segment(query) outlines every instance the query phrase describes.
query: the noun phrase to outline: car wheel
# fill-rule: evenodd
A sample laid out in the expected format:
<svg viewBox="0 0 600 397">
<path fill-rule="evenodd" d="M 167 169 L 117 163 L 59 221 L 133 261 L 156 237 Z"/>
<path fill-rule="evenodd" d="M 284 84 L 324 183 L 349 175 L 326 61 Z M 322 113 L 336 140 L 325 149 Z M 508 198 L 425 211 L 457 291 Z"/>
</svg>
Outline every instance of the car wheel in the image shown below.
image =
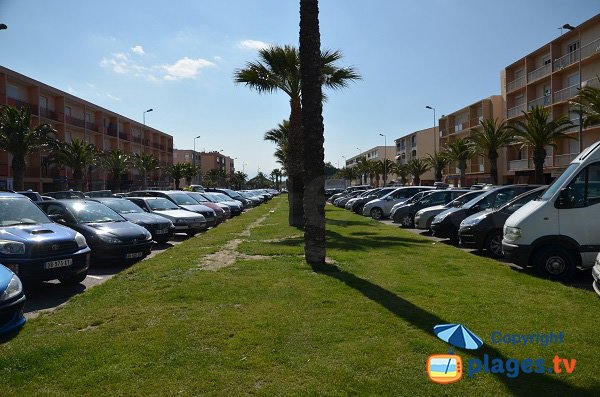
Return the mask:
<svg viewBox="0 0 600 397">
<path fill-rule="evenodd" d="M 535 256 L 534 265 L 539 275 L 546 278 L 557 281 L 568 281 L 573 276 L 575 269 L 575 260 L 570 252 L 559 246 L 549 246 L 541 249 Z"/>
<path fill-rule="evenodd" d="M 61 284 L 68 285 L 75 285 L 79 284 L 84 281 L 87 276 L 87 271 L 71 276 L 59 278 L 59 280 Z"/>
<path fill-rule="evenodd" d="M 413 214 L 406 214 L 402 219 L 402 221 L 401 222 L 403 227 L 405 227 L 409 228 L 414 227 L 414 219 L 412 215 Z"/>
<path fill-rule="evenodd" d="M 503 236 L 501 231 L 493 231 L 487 238 L 485 244 L 485 248 L 492 257 L 497 258 L 502 258 L 504 255 L 502 249 L 502 240 Z"/>
<path fill-rule="evenodd" d="M 383 218 L 383 211 L 379 208 L 373 208 L 370 212 L 371 217 L 376 220 L 379 220 Z"/>
</svg>

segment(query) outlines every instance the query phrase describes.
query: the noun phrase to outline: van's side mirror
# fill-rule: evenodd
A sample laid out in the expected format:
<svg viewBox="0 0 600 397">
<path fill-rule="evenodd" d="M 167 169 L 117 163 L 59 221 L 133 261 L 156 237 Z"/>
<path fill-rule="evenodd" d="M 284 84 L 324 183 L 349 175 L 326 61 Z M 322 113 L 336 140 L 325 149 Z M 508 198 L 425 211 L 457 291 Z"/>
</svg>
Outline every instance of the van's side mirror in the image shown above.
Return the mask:
<svg viewBox="0 0 600 397">
<path fill-rule="evenodd" d="M 571 201 L 567 188 L 561 188 L 559 196 L 557 202 L 557 208 L 570 208 L 571 206 Z"/>
</svg>

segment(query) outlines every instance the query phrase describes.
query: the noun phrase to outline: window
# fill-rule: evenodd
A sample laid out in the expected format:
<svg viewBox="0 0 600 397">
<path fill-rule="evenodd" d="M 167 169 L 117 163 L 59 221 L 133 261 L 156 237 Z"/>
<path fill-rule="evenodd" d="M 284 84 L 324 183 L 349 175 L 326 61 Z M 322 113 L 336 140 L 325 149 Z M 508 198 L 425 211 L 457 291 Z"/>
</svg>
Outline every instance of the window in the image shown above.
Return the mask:
<svg viewBox="0 0 600 397">
<path fill-rule="evenodd" d="M 40 95 L 39 101 L 40 107 L 43 109 L 47 109 L 48 107 L 48 101 L 47 97 L 41 96 Z"/>
<path fill-rule="evenodd" d="M 525 100 L 524 99 L 524 95 L 522 94 L 518 94 L 520 95 L 515 96 L 515 105 L 518 106 L 524 104 Z"/>
<path fill-rule="evenodd" d="M 568 201 L 565 206 L 568 208 L 582 208 L 600 203 L 600 163 L 596 163 L 590 165 L 580 172 L 574 180 L 567 186 L 566 191 Z"/>
<path fill-rule="evenodd" d="M 543 66 L 545 66 L 551 63 L 551 59 L 550 54 L 548 54 L 542 57 L 542 62 Z"/>
<path fill-rule="evenodd" d="M 72 116 L 71 115 L 71 107 L 67 106 L 65 106 L 65 115 L 68 117 Z"/>
</svg>

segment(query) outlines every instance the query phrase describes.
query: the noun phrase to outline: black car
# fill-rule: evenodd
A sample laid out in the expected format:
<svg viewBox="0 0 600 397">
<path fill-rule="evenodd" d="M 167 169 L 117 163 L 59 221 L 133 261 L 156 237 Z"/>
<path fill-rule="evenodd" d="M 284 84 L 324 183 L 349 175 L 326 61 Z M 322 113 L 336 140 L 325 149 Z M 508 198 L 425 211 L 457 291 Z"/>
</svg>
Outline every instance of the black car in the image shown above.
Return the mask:
<svg viewBox="0 0 600 397">
<path fill-rule="evenodd" d="M 224 194 L 234 200 L 236 200 L 242 203 L 244 209 L 248 208 L 252 206 L 252 201 L 242 196 L 237 192 L 233 190 L 229 189 L 221 188 L 208 188 L 204 190 L 207 192 L 213 192 L 220 193 Z"/>
<path fill-rule="evenodd" d="M 467 192 L 469 190 L 459 189 L 452 189 L 450 190 L 437 190 L 426 192 L 429 193 L 421 197 L 416 197 L 416 195 L 407 202 L 392 210 L 392 215 L 391 217 L 394 223 L 399 223 L 404 227 L 414 227 L 414 217 L 417 212 L 422 209 L 438 205 L 444 205 L 457 198 Z"/>
<path fill-rule="evenodd" d="M 54 200 L 39 203 L 40 208 L 54 221 L 77 231 L 83 235 L 92 251 L 91 255 L 93 260 L 140 260 L 150 253 L 153 242 L 152 235 L 144 228 L 128 221 L 123 217 L 108 207 L 96 201 L 86 200 Z"/>
<path fill-rule="evenodd" d="M 129 221 L 143 227 L 149 231 L 152 235 L 153 240 L 157 243 L 164 243 L 173 237 L 175 231 L 175 227 L 171 221 L 157 215 L 146 212 L 137 205 L 130 201 L 123 198 L 96 198 L 95 200 L 107 206 L 122 216 Z"/>
<path fill-rule="evenodd" d="M 487 210 L 468 217 L 461 222 L 458 233 L 460 245 L 469 248 L 480 249 L 485 249 L 492 256 L 498 258 L 503 256 L 502 248 L 503 228 L 506 219 L 518 209 L 528 202 L 539 196 L 546 187 L 540 187 L 524 193 L 516 197 L 502 206 L 496 209 Z"/>
<path fill-rule="evenodd" d="M 44 193 L 44 196 L 53 198 L 54 199 L 85 199 L 86 197 L 83 192 L 79 191 L 69 190 L 67 191 L 62 191 L 48 192 Z"/>
<path fill-rule="evenodd" d="M 127 194 L 128 197 L 161 197 L 169 200 L 178 206 L 186 210 L 201 214 L 206 219 L 206 228 L 215 226 L 217 222 L 217 217 L 214 210 L 206 206 L 201 204 L 183 191 L 179 191 L 175 190 L 171 191 L 144 190 L 142 191 L 134 191 Z"/>
<path fill-rule="evenodd" d="M 460 224 L 465 218 L 478 212 L 491 208 L 496 208 L 502 206 L 513 198 L 525 192 L 538 187 L 537 185 L 508 185 L 489 189 L 483 194 L 471 200 L 458 208 L 451 208 L 437 215 L 433 220 L 431 224 L 431 229 L 434 236 L 444 238 L 448 238 L 457 242 Z"/>
</svg>

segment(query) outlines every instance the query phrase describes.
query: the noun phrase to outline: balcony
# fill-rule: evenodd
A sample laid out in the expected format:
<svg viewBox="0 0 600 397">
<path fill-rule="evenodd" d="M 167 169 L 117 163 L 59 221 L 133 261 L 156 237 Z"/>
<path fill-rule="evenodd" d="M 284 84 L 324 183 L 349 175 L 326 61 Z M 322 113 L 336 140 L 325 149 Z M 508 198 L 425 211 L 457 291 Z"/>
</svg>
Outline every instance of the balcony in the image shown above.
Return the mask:
<svg viewBox="0 0 600 397">
<path fill-rule="evenodd" d="M 471 164 L 471 165 L 467 167 L 466 172 L 471 173 L 480 173 L 485 172 L 485 165 L 483 164 Z"/>
<path fill-rule="evenodd" d="M 522 76 L 506 84 L 506 88 L 507 92 L 510 92 L 520 88 L 524 86 L 525 84 L 525 78 L 526 77 Z"/>
<path fill-rule="evenodd" d="M 29 109 L 31 114 L 36 115 L 38 115 L 38 106 L 29 103 L 15 98 L 8 97 L 8 102 L 7 100 L 8 105 L 12 106 L 18 109 L 24 108 L 28 108 Z"/>
<path fill-rule="evenodd" d="M 162 151 L 166 150 L 166 146 L 164 144 L 160 144 L 159 146 L 160 150 L 164 150 Z"/>
<path fill-rule="evenodd" d="M 554 102 L 556 103 L 566 101 L 576 96 L 579 88 L 579 84 L 576 84 L 569 87 L 554 92 Z"/>
<path fill-rule="evenodd" d="M 154 142 L 153 141 L 152 145 L 154 148 L 159 149 L 160 147 L 160 145 L 158 143 Z"/>
<path fill-rule="evenodd" d="M 136 143 L 140 144 L 141 142 L 141 137 L 135 136 L 133 136 L 133 142 Z"/>
<path fill-rule="evenodd" d="M 47 108 L 41 107 L 40 108 L 40 116 L 57 121 L 59 121 L 57 112 L 51 110 Z"/>
<path fill-rule="evenodd" d="M 595 54 L 600 52 L 600 38 L 597 39 L 585 45 L 581 48 L 581 51 L 582 59 L 584 59 Z"/>
<path fill-rule="evenodd" d="M 533 170 L 534 166 L 533 159 L 529 158 L 530 159 L 512 160 L 508 162 L 508 171 L 529 170 Z M 544 163 L 544 167 L 548 167 L 553 166 L 554 163 L 552 154 L 546 156 Z"/>
<path fill-rule="evenodd" d="M 73 125 L 81 128 L 85 128 L 85 121 L 82 119 L 77 118 L 72 116 L 65 115 L 65 122 L 71 125 Z"/>
<path fill-rule="evenodd" d="M 117 128 L 117 126 L 113 124 L 110 124 L 107 129 L 107 134 L 114 137 L 117 137 L 118 133 Z"/>
<path fill-rule="evenodd" d="M 91 130 L 98 132 L 99 132 L 99 128 L 95 123 L 88 121 L 86 121 L 85 124 L 85 128 Z"/>
<path fill-rule="evenodd" d="M 559 58 L 554 61 L 554 71 L 558 71 L 570 65 L 579 61 L 580 50 L 578 49 L 576 50 L 571 52 Z"/>
<path fill-rule="evenodd" d="M 528 73 L 528 82 L 530 83 L 549 74 L 550 73 L 552 69 L 551 67 L 551 63 L 549 63 L 545 65 Z"/>
<path fill-rule="evenodd" d="M 125 140 L 129 140 L 129 135 L 127 133 L 121 132 L 119 134 L 119 138 Z"/>
<path fill-rule="evenodd" d="M 479 116 L 478 118 L 471 119 L 470 122 L 470 127 L 476 127 L 480 126 L 481 121 L 485 120 L 484 119 L 483 116 Z"/>
<path fill-rule="evenodd" d="M 557 166 L 567 166 L 571 161 L 575 159 L 575 157 L 580 153 L 571 153 L 567 154 L 563 154 L 554 156 L 554 165 Z"/>
<path fill-rule="evenodd" d="M 519 116 L 523 113 L 522 112 L 526 111 L 526 106 L 525 104 L 521 104 L 507 110 L 507 118 L 510 118 Z"/>
<path fill-rule="evenodd" d="M 549 106 L 551 103 L 551 99 L 550 94 L 546 96 L 540 97 L 528 102 L 527 110 L 528 109 L 529 110 L 535 107 L 540 106 Z"/>
</svg>

